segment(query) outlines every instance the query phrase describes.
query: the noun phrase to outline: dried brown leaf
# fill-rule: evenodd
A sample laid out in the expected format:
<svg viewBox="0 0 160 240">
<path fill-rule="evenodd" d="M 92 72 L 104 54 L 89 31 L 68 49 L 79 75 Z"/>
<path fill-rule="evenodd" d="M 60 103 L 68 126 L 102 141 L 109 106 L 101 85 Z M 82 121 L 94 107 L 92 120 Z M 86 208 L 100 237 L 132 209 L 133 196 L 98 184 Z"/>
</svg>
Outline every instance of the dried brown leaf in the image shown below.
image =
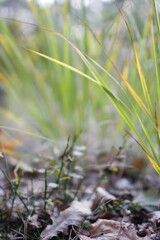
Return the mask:
<svg viewBox="0 0 160 240">
<path fill-rule="evenodd" d="M 71 225 L 78 226 L 83 222 L 85 216 L 90 215 L 91 213 L 91 205 L 92 203 L 88 201 L 83 201 L 81 202 L 77 201 L 73 201 L 70 207 L 65 210 L 61 212 L 60 212 L 59 216 L 55 219 L 56 218 L 52 218 L 53 223 L 52 225 L 48 225 L 45 230 L 41 233 L 41 236 L 43 240 L 48 240 L 55 236 L 57 236 L 58 233 L 63 232 L 63 233 L 67 231 L 69 226 Z"/>
<path fill-rule="evenodd" d="M 95 222 L 95 223 L 91 225 L 90 234 L 91 239 L 101 240 L 104 239 L 113 240 L 117 239 L 122 240 L 138 240 L 142 239 L 137 236 L 135 228 L 133 224 L 111 220 L 100 219 Z M 143 238 L 143 240 L 147 240 L 151 239 L 147 236 Z M 83 238 L 81 239 L 83 240 Z"/>
</svg>

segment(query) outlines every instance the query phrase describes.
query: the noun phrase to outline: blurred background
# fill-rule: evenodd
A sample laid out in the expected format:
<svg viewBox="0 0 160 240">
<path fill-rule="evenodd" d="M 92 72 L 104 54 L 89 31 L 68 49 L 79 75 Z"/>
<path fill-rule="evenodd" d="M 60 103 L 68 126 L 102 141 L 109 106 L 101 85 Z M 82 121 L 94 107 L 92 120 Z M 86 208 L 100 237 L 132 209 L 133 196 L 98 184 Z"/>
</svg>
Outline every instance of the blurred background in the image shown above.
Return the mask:
<svg viewBox="0 0 160 240">
<path fill-rule="evenodd" d="M 135 81 L 138 77 L 137 69 L 135 65 L 133 50 L 127 29 L 119 9 L 123 9 L 127 20 L 131 27 L 135 43 L 138 49 L 142 65 L 148 66 L 144 74 L 149 78 L 153 65 L 150 56 L 150 39 L 148 38 L 151 7 L 150 1 L 145 0 L 141 1 L 119 0 L 114 1 L 110 0 L 39 0 L 35 1 L 17 0 L 1 0 L 0 5 L 0 99 L 1 110 L 0 123 L 2 129 L 10 128 L 9 135 L 12 139 L 17 131 L 29 133 L 58 141 L 80 132 L 84 142 L 85 141 L 94 148 L 109 148 L 113 146 L 119 146 L 123 140 L 124 130 L 126 126 L 119 116 L 117 112 L 104 92 L 98 86 L 81 75 L 77 73 L 41 57 L 26 49 L 31 49 L 37 51 L 75 68 L 89 76 L 92 75 L 73 47 L 62 37 L 58 37 L 54 32 L 60 33 L 75 46 L 95 61 L 102 67 L 106 69 L 106 72 L 97 67 L 98 74 L 100 75 L 107 86 L 113 91 L 115 95 L 126 101 L 124 91 L 118 86 L 117 81 L 125 88 L 113 66 L 110 61 L 110 58 L 129 81 L 130 80 L 137 91 L 141 96 L 141 90 Z M 153 85 L 150 90 L 154 92 Z M 140 114 L 141 109 L 137 109 Z"/>
</svg>

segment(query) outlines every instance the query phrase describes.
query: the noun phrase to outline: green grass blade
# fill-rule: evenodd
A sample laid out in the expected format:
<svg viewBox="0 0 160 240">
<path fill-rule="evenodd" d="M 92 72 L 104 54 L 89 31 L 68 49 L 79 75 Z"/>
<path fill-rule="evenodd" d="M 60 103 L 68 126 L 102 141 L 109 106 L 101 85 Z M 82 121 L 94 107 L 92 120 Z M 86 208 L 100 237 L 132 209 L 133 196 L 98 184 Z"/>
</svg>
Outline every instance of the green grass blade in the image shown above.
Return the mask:
<svg viewBox="0 0 160 240">
<path fill-rule="evenodd" d="M 157 28 L 159 39 L 160 41 L 160 28 L 159 19 L 157 7 L 156 2 L 156 0 L 153 0 L 154 12 L 155 12 L 156 20 Z"/>
</svg>

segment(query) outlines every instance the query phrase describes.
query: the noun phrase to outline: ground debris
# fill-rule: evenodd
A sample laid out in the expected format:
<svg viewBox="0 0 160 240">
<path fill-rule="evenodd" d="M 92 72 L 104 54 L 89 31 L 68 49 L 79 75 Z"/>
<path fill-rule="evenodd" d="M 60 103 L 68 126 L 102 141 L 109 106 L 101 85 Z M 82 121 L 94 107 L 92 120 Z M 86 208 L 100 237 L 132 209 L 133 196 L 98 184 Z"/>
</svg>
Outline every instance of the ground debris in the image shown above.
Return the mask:
<svg viewBox="0 0 160 240">
<path fill-rule="evenodd" d="M 115 220 L 98 219 L 95 223 L 91 225 L 90 231 L 90 235 L 91 239 L 96 239 L 102 236 L 103 238 L 106 237 L 106 239 L 113 240 L 117 239 L 130 240 L 137 240 L 142 239 L 137 236 L 136 231 L 134 225 L 130 223 L 114 221 Z M 151 238 L 147 237 L 142 238 L 145 240 L 149 240 Z"/>
<path fill-rule="evenodd" d="M 107 162 L 104 169 L 95 168 L 94 165 L 87 169 L 74 164 L 75 159 L 73 157 L 73 162 L 64 161 L 58 161 L 57 167 L 54 166 L 55 162 L 48 159 L 48 163 L 38 162 L 38 166 L 34 165 L 32 173 L 28 169 L 25 165 L 17 172 L 20 180 L 14 178 L 13 171 L 13 166 L 8 162 L 11 175 L 9 182 L 1 170 L 0 174 L 0 201 L 1 205 L 0 210 L 0 238 L 5 239 L 11 239 L 52 240 L 62 239 L 91 240 L 156 240 L 160 239 L 160 215 L 158 210 L 159 196 L 159 189 L 155 183 L 158 183 L 158 176 L 144 175 L 146 176 L 137 175 L 137 169 L 134 171 L 126 167 L 123 170 L 123 164 L 119 165 L 116 162 L 116 168 L 107 168 Z M 0 162 L 4 170 L 6 166 Z M 63 162 L 63 172 L 60 167 Z"/>
<path fill-rule="evenodd" d="M 78 228 L 83 221 L 85 216 L 90 215 L 91 213 L 91 202 L 85 201 L 80 202 L 78 201 L 73 201 L 71 204 L 71 206 L 65 210 L 61 212 L 57 218 L 52 217 L 53 224 L 52 225 L 48 225 L 45 230 L 41 233 L 41 236 L 43 240 L 48 240 L 54 237 L 54 236 L 58 236 L 56 235 L 61 232 L 64 233 L 64 232 L 68 233 L 68 226 L 78 226 Z"/>
</svg>

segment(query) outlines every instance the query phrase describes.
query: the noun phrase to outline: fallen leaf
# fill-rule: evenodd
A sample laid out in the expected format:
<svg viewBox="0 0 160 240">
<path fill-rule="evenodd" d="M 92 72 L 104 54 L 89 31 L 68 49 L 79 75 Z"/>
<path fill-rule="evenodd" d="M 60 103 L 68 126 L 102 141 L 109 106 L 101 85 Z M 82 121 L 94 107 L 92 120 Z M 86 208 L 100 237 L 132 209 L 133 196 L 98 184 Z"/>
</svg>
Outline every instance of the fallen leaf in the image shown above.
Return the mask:
<svg viewBox="0 0 160 240">
<path fill-rule="evenodd" d="M 90 234 L 91 239 L 100 240 L 104 239 L 111 240 L 116 240 L 114 239 L 123 240 L 138 240 L 142 239 L 138 237 L 136 233 L 136 231 L 134 225 L 129 223 L 123 222 L 113 221 L 115 220 L 98 219 L 95 223 L 91 225 Z M 151 239 L 147 236 L 143 238 L 143 240 L 147 240 Z M 83 240 L 83 238 L 81 239 Z"/>
<path fill-rule="evenodd" d="M 57 236 L 57 234 L 61 232 L 65 232 L 68 230 L 68 226 L 72 225 L 77 226 L 79 226 L 83 221 L 85 216 L 87 216 L 91 214 L 91 207 L 92 203 L 88 201 L 83 201 L 81 202 L 77 201 L 73 201 L 71 204 L 71 206 L 65 210 L 61 212 L 57 218 L 52 217 L 53 224 L 52 225 L 48 225 L 45 230 L 41 233 L 41 236 L 43 240 L 48 240 L 55 236 Z"/>
<path fill-rule="evenodd" d="M 105 188 L 99 187 L 96 189 L 96 191 L 99 197 L 106 201 L 109 200 L 114 200 L 117 198 L 111 194 L 104 189 Z"/>
</svg>

